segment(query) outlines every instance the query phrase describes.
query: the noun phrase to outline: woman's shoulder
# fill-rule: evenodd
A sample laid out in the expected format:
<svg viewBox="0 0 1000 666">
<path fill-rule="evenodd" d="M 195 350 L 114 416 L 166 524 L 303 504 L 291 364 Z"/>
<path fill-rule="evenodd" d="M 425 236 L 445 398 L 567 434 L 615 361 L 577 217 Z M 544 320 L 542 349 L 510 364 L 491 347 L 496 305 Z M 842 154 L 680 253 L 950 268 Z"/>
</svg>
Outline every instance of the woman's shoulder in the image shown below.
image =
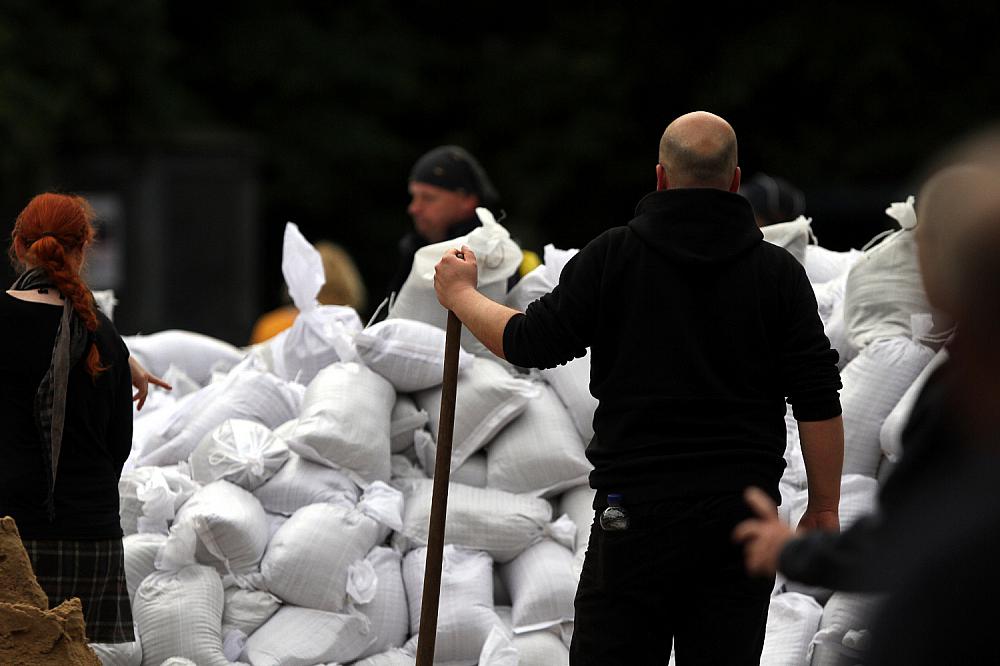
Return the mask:
<svg viewBox="0 0 1000 666">
<path fill-rule="evenodd" d="M 96 312 L 98 320 L 98 327 L 96 335 L 104 347 L 110 350 L 114 350 L 115 355 L 127 359 L 129 355 L 128 349 L 117 330 L 112 321 L 98 308 Z"/>
</svg>

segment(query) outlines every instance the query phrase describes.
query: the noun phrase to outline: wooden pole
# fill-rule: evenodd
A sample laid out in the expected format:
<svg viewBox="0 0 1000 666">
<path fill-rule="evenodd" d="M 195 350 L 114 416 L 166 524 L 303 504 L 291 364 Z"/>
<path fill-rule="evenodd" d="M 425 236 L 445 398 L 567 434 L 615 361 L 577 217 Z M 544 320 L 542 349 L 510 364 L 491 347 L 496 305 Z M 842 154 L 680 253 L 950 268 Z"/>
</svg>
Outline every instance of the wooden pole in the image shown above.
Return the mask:
<svg viewBox="0 0 1000 666">
<path fill-rule="evenodd" d="M 442 392 L 433 483 L 432 502 L 429 525 L 420 620 L 416 659 L 416 666 L 432 666 L 435 648 L 448 495 L 456 402 L 459 352 L 462 325 L 457 316 L 449 310 L 448 315 Z"/>
</svg>

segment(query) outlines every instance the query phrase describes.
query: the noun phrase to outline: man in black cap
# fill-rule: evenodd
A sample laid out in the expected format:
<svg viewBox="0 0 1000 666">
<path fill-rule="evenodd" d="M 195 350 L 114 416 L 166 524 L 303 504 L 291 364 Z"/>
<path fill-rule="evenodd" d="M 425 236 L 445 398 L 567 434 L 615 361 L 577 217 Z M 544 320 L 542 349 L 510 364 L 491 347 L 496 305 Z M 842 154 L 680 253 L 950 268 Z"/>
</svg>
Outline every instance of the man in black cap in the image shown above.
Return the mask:
<svg viewBox="0 0 1000 666">
<path fill-rule="evenodd" d="M 413 220 L 414 230 L 403 237 L 399 243 L 400 261 L 397 271 L 389 286 L 389 293 L 398 293 L 409 274 L 416 251 L 425 245 L 455 238 L 467 234 L 480 225 L 474 210 L 481 205 L 496 213 L 500 197 L 484 169 L 468 151 L 458 146 L 448 145 L 435 148 L 423 155 L 414 165 L 409 178 L 409 191 L 412 198 L 407 210 Z"/>
</svg>

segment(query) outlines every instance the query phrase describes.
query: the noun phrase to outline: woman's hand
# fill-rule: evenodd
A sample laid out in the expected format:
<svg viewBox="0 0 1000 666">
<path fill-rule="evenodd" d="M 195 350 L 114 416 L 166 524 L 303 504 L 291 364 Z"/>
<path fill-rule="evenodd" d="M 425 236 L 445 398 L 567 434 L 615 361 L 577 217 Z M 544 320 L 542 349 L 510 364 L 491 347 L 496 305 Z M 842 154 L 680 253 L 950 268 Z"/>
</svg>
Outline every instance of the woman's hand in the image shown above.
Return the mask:
<svg viewBox="0 0 1000 666">
<path fill-rule="evenodd" d="M 147 397 L 149 384 L 153 384 L 161 387 L 167 390 L 172 390 L 172 386 L 160 378 L 148 372 L 135 358 L 130 356 L 129 363 L 132 384 L 136 390 L 132 400 L 137 402 L 136 410 L 141 410 Z"/>
</svg>

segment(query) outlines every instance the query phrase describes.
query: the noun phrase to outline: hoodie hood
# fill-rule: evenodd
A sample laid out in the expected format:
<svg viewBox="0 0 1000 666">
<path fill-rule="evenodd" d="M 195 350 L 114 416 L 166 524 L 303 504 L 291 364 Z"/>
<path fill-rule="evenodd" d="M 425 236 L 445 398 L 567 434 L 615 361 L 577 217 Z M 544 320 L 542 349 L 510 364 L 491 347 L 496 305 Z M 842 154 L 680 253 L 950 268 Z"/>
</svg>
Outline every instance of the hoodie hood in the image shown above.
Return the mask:
<svg viewBox="0 0 1000 666">
<path fill-rule="evenodd" d="M 759 244 L 764 238 L 756 224 L 753 211 L 747 199 L 737 194 L 710 188 L 681 188 L 653 192 L 644 197 L 636 207 L 636 217 L 627 225 L 640 239 L 662 255 L 676 262 L 691 265 L 711 265 L 728 263 Z"/>
</svg>

